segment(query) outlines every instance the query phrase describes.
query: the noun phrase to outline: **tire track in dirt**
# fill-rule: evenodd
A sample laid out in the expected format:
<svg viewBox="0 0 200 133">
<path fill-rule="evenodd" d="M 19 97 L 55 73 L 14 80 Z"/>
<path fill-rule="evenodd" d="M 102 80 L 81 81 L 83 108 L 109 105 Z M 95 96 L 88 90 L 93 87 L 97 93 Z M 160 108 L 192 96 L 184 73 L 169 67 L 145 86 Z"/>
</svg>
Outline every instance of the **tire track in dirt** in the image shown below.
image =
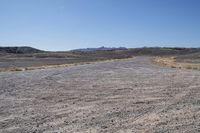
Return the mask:
<svg viewBox="0 0 200 133">
<path fill-rule="evenodd" d="M 51 68 L 43 70 L 38 70 L 19 72 L 14 72 L 0 73 L 0 81 L 1 85 L 0 96 L 0 131 L 5 133 L 14 132 L 18 133 L 25 132 L 85 132 L 137 132 L 135 133 L 145 132 L 149 133 L 156 132 L 184 132 L 189 131 L 198 132 L 200 113 L 199 89 L 200 83 L 200 72 L 188 70 L 179 70 L 170 68 L 166 68 L 149 64 L 151 57 L 137 57 L 132 60 L 124 60 L 109 62 L 104 62 L 66 68 Z"/>
</svg>

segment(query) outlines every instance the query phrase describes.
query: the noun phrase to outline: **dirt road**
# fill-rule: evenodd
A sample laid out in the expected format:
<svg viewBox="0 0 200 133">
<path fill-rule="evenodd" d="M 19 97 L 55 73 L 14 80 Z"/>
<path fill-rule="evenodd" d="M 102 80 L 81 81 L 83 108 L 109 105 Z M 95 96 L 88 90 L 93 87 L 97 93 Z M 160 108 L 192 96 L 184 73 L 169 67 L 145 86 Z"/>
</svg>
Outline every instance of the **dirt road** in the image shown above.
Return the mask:
<svg viewBox="0 0 200 133">
<path fill-rule="evenodd" d="M 38 70 L 17 72 L 4 72 L 0 73 L 0 133 L 38 133 L 42 132 L 57 133 L 71 133 L 78 132 L 82 133 L 86 132 L 90 133 L 97 132 L 113 133 L 117 132 L 122 133 L 163 133 L 167 132 L 186 133 L 196 133 L 200 132 L 200 71 L 185 70 L 181 70 L 169 68 L 164 68 L 152 65 L 148 63 L 149 57 L 136 57 L 135 59 L 107 62 L 77 66 L 65 68 L 54 68 L 42 70 Z"/>
</svg>

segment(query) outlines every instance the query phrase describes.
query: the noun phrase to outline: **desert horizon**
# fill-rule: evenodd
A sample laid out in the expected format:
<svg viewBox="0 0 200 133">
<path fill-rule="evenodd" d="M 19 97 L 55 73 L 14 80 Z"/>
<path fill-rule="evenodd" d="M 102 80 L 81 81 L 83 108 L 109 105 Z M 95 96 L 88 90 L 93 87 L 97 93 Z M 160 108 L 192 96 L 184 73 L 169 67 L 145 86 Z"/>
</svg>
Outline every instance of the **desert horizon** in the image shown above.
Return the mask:
<svg viewBox="0 0 200 133">
<path fill-rule="evenodd" d="M 0 0 L 0 133 L 200 133 L 200 13 L 200 0 L 8 0 Z"/>
</svg>

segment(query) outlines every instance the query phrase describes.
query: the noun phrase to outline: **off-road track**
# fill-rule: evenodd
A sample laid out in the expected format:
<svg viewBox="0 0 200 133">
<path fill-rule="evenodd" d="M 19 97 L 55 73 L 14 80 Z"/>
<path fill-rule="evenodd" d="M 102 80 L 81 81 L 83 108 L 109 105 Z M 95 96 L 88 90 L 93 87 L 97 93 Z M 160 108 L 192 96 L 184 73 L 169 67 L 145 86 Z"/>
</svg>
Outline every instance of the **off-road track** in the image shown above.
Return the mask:
<svg viewBox="0 0 200 133">
<path fill-rule="evenodd" d="M 119 133 L 127 133 L 131 132 L 136 133 L 183 133 L 200 133 L 200 71 L 186 70 L 182 70 L 152 65 L 149 57 L 138 57 L 128 60 L 120 60 L 109 62 L 103 62 L 63 68 L 51 68 L 42 70 L 38 70 L 15 72 L 0 72 L 0 133 L 40 133 L 44 132 L 55 133 L 74 133 L 78 132 L 83 133 L 87 132 L 90 133 Z"/>
</svg>

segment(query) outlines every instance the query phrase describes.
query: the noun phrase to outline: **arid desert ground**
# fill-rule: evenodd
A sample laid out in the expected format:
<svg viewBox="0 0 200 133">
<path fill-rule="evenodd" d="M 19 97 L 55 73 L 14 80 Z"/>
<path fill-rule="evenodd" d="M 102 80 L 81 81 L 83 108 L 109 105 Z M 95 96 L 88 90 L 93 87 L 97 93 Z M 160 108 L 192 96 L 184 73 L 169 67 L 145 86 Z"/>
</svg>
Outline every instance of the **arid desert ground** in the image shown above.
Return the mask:
<svg viewBox="0 0 200 133">
<path fill-rule="evenodd" d="M 54 133 L 96 133 L 147 133 L 200 133 L 200 71 L 194 70 L 187 70 L 165 67 L 151 64 L 150 57 L 141 56 L 130 59 L 104 62 L 67 67 L 51 68 L 39 70 L 12 72 L 0 72 L 0 133 Z"/>
</svg>

